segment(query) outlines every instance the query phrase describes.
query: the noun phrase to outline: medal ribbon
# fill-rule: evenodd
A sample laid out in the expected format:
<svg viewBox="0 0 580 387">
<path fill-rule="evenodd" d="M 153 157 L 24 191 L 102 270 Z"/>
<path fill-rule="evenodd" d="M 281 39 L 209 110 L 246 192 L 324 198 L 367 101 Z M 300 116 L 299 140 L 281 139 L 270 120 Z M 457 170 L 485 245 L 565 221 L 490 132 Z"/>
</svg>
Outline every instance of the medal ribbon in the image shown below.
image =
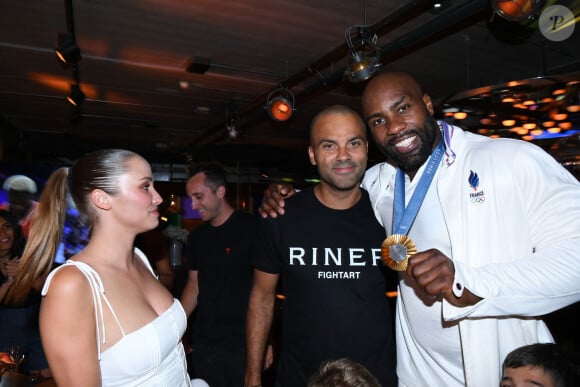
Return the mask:
<svg viewBox="0 0 580 387">
<path fill-rule="evenodd" d="M 431 155 L 423 173 L 411 198 L 407 207 L 405 209 L 405 179 L 404 172 L 399 168 L 397 169 L 394 199 L 393 234 L 400 234 L 407 235 L 412 224 L 415 219 L 442 158 L 445 152 L 444 140 L 442 138 L 439 143 Z"/>
</svg>

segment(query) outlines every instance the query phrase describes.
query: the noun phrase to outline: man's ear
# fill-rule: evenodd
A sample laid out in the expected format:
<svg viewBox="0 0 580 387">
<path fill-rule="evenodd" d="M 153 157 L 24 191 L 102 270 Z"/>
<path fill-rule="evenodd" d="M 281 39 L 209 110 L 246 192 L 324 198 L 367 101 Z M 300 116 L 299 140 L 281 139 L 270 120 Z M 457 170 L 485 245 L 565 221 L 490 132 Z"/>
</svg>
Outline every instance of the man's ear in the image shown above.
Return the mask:
<svg viewBox="0 0 580 387">
<path fill-rule="evenodd" d="M 225 197 L 226 189 L 224 186 L 219 186 L 216 191 L 216 195 L 221 198 Z"/>
<path fill-rule="evenodd" d="M 434 114 L 434 110 L 432 101 L 430 96 L 426 93 L 423 96 L 423 101 L 425 105 L 427 110 L 432 117 Z"/>
<path fill-rule="evenodd" d="M 110 196 L 106 193 L 100 189 L 96 189 L 92 191 L 90 195 L 92 203 L 98 208 L 105 210 L 109 210 L 111 207 Z"/>
<path fill-rule="evenodd" d="M 308 148 L 308 153 L 311 164 L 311 165 L 315 166 L 317 165 L 314 153 L 314 150 L 312 146 L 310 145 Z"/>
</svg>

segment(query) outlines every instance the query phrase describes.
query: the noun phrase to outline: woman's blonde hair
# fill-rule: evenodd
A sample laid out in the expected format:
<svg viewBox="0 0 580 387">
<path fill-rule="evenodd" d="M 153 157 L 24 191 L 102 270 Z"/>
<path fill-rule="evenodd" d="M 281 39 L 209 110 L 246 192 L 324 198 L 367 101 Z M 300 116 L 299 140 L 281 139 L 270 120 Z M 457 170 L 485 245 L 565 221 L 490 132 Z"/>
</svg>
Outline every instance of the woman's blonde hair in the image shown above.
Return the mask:
<svg viewBox="0 0 580 387">
<path fill-rule="evenodd" d="M 69 191 L 84 224 L 90 228 L 95 222 L 95 212 L 90 200 L 90 193 L 95 189 L 99 189 L 111 195 L 116 195 L 119 189 L 118 185 L 119 177 L 126 172 L 126 160 L 139 155 L 131 151 L 120 149 L 103 149 L 86 154 L 82 157 L 70 168 L 64 167 L 58 169 L 51 174 L 42 192 L 33 220 L 28 240 L 23 253 L 14 285 L 10 289 L 5 299 L 5 303 L 11 305 L 17 305 L 25 302 L 31 291 L 39 283 L 43 283 L 53 266 L 53 262 L 62 238 Z"/>
</svg>

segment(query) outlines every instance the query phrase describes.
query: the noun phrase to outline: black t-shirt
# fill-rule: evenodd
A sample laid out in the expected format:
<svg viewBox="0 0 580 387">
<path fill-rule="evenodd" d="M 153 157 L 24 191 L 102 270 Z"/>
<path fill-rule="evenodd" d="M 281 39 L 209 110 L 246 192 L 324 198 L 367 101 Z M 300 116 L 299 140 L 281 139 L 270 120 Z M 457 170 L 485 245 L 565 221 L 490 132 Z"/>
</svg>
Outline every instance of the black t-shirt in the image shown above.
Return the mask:
<svg viewBox="0 0 580 387">
<path fill-rule="evenodd" d="M 199 288 L 198 301 L 193 323 L 194 340 L 216 344 L 226 344 L 237 348 L 245 347 L 245 324 L 249 294 L 252 283 L 252 273 L 251 258 L 254 253 L 257 236 L 258 219 L 249 214 L 235 211 L 222 226 L 214 227 L 207 221 L 189 235 L 186 248 L 189 270 L 198 271 L 198 284 Z"/>
<path fill-rule="evenodd" d="M 325 207 L 315 198 L 314 191 L 311 187 L 286 200 L 286 215 L 262 221 L 265 242 L 255 260 L 256 268 L 269 273 L 280 273 L 282 282 L 282 290 L 285 297 L 282 307 L 282 348 L 277 375 L 278 385 L 303 387 L 324 360 L 346 357 L 363 364 L 377 377 L 383 386 L 395 386 L 395 350 L 393 334 L 393 318 L 387 297 L 386 268 L 381 262 L 380 247 L 386 233 L 373 214 L 367 192 L 363 190 L 361 200 L 348 210 L 336 210 Z"/>
</svg>

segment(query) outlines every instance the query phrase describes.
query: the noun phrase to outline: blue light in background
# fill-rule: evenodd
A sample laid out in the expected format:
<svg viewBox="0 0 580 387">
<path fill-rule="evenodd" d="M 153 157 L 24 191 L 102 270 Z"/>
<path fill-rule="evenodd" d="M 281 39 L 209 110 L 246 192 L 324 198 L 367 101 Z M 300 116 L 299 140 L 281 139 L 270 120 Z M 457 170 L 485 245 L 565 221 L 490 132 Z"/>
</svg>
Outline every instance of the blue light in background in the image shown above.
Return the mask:
<svg viewBox="0 0 580 387">
<path fill-rule="evenodd" d="M 573 130 L 567 130 L 566 132 L 552 133 L 551 133 L 546 130 L 540 135 L 537 136 L 533 135 L 532 136 L 534 140 L 550 139 L 566 137 L 579 133 L 580 133 L 580 130 L 576 129 L 571 129 Z"/>
</svg>

